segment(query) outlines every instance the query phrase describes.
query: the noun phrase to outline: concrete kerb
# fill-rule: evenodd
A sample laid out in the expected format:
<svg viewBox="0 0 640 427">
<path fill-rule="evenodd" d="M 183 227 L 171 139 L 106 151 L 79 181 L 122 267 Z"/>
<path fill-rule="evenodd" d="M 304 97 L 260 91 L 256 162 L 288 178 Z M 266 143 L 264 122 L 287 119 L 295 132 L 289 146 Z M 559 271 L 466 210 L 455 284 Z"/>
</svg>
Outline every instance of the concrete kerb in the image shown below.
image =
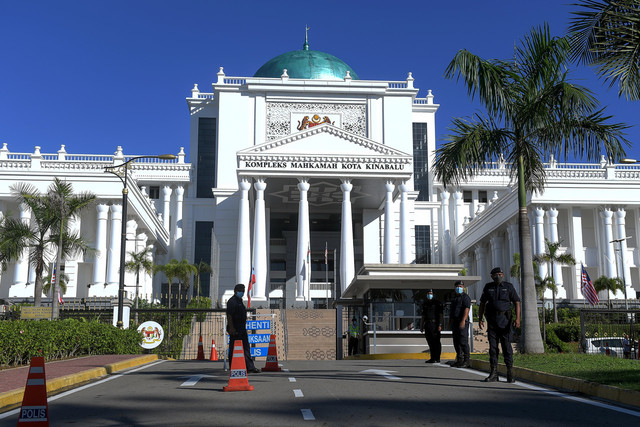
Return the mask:
<svg viewBox="0 0 640 427">
<path fill-rule="evenodd" d="M 612 386 L 599 384 L 583 380 L 546 373 L 518 367 L 513 367 L 515 378 L 550 386 L 555 388 L 574 391 L 587 395 L 620 403 L 636 407 L 640 407 L 640 392 L 620 388 Z M 486 371 L 490 371 L 490 365 L 488 361 L 472 359 L 471 365 L 474 369 Z M 503 364 L 499 364 L 498 369 L 499 373 L 506 375 L 506 366 Z"/>
<path fill-rule="evenodd" d="M 116 372 L 142 365 L 158 360 L 158 355 L 154 354 L 150 354 L 131 359 L 110 364 L 100 367 L 87 370 L 81 372 L 47 380 L 47 394 L 50 396 L 87 382 L 91 380 L 115 373 Z M 0 410 L 5 411 L 20 406 L 23 399 L 25 388 L 12 390 L 8 392 L 0 393 Z"/>
</svg>

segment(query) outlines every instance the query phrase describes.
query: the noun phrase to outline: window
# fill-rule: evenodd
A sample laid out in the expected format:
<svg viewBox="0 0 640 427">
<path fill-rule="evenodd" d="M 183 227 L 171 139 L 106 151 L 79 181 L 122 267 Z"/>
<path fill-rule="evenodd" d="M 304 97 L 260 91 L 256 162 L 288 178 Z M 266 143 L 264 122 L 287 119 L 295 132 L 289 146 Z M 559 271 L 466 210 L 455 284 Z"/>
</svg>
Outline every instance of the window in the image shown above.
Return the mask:
<svg viewBox="0 0 640 427">
<path fill-rule="evenodd" d="M 214 223 L 211 221 L 196 221 L 195 230 L 194 264 L 198 264 L 202 261 L 210 265 L 211 267 L 211 258 L 212 254 L 211 249 L 212 235 Z M 219 295 L 210 295 L 210 274 L 204 274 L 200 276 L 200 296 L 208 296 L 213 299 L 217 299 Z M 198 291 L 194 285 L 193 293 L 195 297 Z"/>
<path fill-rule="evenodd" d="M 159 193 L 160 195 L 160 190 L 159 186 L 150 186 L 149 189 L 149 198 L 152 199 L 156 200 L 160 198 Z"/>
<path fill-rule="evenodd" d="M 473 201 L 472 198 L 472 191 L 468 190 L 464 190 L 463 193 L 463 201 L 466 203 L 470 203 Z"/>
<path fill-rule="evenodd" d="M 482 203 L 487 203 L 488 199 L 486 190 L 480 190 L 478 193 L 479 202 Z"/>
<path fill-rule="evenodd" d="M 431 264 L 431 255 L 430 232 L 430 226 L 426 225 L 415 225 L 415 237 L 416 259 L 416 264 Z"/>
<path fill-rule="evenodd" d="M 198 129 L 198 155 L 196 167 L 196 197 L 201 198 L 213 198 L 212 188 L 216 187 L 216 169 L 217 137 L 217 131 L 216 118 L 199 118 Z"/>
<path fill-rule="evenodd" d="M 270 264 L 270 270 L 273 271 L 286 271 L 286 262 L 283 260 L 272 260 Z"/>
<path fill-rule="evenodd" d="M 427 136 L 427 123 L 413 123 L 413 152 L 414 174 L 414 189 L 419 192 L 417 199 L 419 201 L 429 201 L 428 172 L 428 159 Z"/>
</svg>

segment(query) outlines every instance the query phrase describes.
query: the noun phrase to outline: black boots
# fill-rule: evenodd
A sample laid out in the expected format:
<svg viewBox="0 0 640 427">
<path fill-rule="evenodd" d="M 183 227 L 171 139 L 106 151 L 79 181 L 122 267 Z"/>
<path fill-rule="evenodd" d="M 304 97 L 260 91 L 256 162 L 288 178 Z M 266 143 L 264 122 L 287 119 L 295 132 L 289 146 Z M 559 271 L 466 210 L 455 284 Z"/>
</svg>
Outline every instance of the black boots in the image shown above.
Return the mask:
<svg viewBox="0 0 640 427">
<path fill-rule="evenodd" d="M 515 379 L 513 375 L 512 368 L 513 367 L 507 367 L 507 382 L 510 383 L 515 383 Z"/>
<path fill-rule="evenodd" d="M 469 359 L 466 359 L 458 358 L 455 363 L 451 365 L 452 367 L 457 368 L 469 368 L 470 366 L 470 364 Z"/>
<path fill-rule="evenodd" d="M 491 368 L 490 373 L 488 377 L 484 379 L 484 382 L 497 382 L 498 380 L 498 376 L 497 367 L 493 366 L 491 366 Z"/>
</svg>

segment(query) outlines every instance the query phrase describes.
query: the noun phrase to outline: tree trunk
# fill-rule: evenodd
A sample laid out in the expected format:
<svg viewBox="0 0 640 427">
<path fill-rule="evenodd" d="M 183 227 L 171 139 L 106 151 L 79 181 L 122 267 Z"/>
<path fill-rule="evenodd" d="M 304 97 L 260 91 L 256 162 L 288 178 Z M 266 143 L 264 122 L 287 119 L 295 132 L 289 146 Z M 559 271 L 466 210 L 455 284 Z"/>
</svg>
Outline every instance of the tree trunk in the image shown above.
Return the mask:
<svg viewBox="0 0 640 427">
<path fill-rule="evenodd" d="M 42 279 L 43 271 L 43 261 L 40 261 L 36 266 L 35 271 L 35 275 L 36 275 L 34 283 L 34 306 L 39 307 L 42 305 L 41 298 L 42 300 L 42 295 L 43 283 Z"/>
<path fill-rule="evenodd" d="M 57 250 L 56 263 L 54 267 L 56 274 L 55 280 L 52 280 L 52 286 L 53 290 L 52 295 L 52 319 L 57 319 L 59 316 L 59 308 L 58 293 L 61 292 L 60 288 L 58 284 L 62 275 L 61 262 L 62 264 L 62 250 L 63 234 L 64 222 L 65 221 L 61 220 L 60 225 L 58 246 Z"/>
<path fill-rule="evenodd" d="M 531 243 L 531 235 L 528 216 L 523 164 L 523 160 L 520 156 L 518 163 L 518 188 L 519 210 L 519 220 L 518 224 L 519 232 L 519 246 L 521 257 L 522 308 L 522 323 L 521 352 L 537 354 L 544 353 L 544 348 L 540 331 L 540 326 L 537 308 L 537 299 L 535 289 L 533 266 L 533 257 Z"/>
<path fill-rule="evenodd" d="M 553 307 L 554 323 L 558 323 L 557 311 L 556 306 L 556 294 L 554 290 L 552 290 L 553 303 Z"/>
</svg>

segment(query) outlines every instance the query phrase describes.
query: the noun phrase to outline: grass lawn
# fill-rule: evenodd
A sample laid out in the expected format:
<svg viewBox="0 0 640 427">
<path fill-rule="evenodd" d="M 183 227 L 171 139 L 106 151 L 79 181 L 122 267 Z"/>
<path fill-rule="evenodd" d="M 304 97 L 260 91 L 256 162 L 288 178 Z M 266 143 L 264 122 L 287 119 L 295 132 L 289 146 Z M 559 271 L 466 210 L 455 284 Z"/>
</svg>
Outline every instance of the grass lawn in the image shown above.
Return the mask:
<svg viewBox="0 0 640 427">
<path fill-rule="evenodd" d="M 586 380 L 597 383 L 633 390 L 640 391 L 640 360 L 628 360 L 600 355 L 593 355 L 569 353 L 560 354 L 554 353 L 537 355 L 528 355 L 514 354 L 514 366 L 559 375 Z M 489 360 L 488 354 L 471 356 L 476 359 Z M 499 362 L 503 363 L 502 355 L 499 355 Z"/>
</svg>

